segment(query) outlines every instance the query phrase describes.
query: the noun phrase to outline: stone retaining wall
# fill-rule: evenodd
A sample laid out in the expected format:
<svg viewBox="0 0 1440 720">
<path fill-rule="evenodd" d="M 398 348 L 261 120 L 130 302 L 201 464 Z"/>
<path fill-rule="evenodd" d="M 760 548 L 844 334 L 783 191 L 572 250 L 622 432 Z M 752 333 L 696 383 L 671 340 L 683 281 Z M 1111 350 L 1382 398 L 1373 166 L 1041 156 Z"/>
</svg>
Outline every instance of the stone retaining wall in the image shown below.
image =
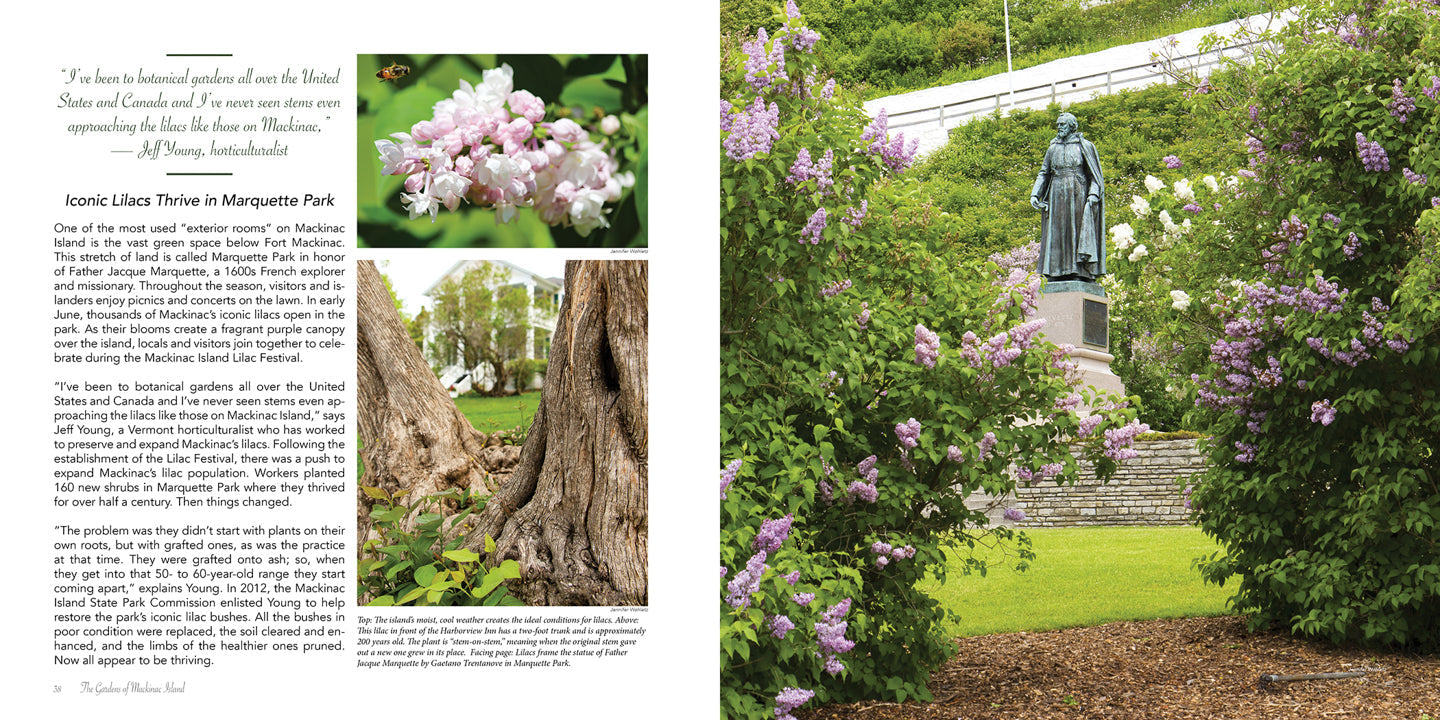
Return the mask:
<svg viewBox="0 0 1440 720">
<path fill-rule="evenodd" d="M 1183 489 L 1178 480 L 1204 471 L 1204 458 L 1197 449 L 1195 440 L 1145 441 L 1134 443 L 1140 455 L 1122 463 L 1112 479 L 1103 485 L 1092 476 L 1067 486 L 1058 486 L 1052 481 L 1039 482 L 1029 487 L 1017 486 L 1014 500 L 1005 504 L 1022 509 L 1028 517 L 1023 526 L 1032 527 L 1099 525 L 1181 525 L 1187 523 L 1188 511 L 1184 506 Z"/>
</svg>

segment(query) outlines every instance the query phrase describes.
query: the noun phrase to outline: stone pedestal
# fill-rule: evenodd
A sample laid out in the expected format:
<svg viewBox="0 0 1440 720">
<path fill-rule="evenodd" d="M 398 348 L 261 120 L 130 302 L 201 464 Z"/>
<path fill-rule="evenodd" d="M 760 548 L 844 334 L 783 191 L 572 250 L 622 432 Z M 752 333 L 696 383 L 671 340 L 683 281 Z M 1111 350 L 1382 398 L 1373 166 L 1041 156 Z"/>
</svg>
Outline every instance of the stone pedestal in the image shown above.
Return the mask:
<svg viewBox="0 0 1440 720">
<path fill-rule="evenodd" d="M 1109 368 L 1114 356 L 1109 353 L 1108 300 L 1102 287 L 1097 284 L 1083 281 L 1047 281 L 1038 304 L 1038 316 L 1047 319 L 1042 333 L 1054 344 L 1069 344 L 1075 347 L 1072 357 L 1079 367 L 1082 386 L 1089 385 L 1101 390 L 1107 390 L 1121 396 L 1125 395 L 1123 383 Z"/>
</svg>

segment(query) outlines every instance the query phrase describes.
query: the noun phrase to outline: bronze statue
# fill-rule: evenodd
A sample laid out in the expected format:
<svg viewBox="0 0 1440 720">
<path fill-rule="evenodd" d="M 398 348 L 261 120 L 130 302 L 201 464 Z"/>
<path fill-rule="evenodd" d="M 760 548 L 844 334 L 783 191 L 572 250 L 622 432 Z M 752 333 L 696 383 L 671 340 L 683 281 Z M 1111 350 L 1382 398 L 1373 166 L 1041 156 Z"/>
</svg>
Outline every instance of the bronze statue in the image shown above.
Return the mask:
<svg viewBox="0 0 1440 720">
<path fill-rule="evenodd" d="M 1038 272 L 1051 280 L 1070 280 L 1093 281 L 1105 273 L 1104 182 L 1096 148 L 1078 132 L 1078 121 L 1071 113 L 1062 113 L 1056 121 L 1057 134 L 1047 149 L 1031 195 L 1031 205 L 1041 211 L 1041 230 Z"/>
</svg>

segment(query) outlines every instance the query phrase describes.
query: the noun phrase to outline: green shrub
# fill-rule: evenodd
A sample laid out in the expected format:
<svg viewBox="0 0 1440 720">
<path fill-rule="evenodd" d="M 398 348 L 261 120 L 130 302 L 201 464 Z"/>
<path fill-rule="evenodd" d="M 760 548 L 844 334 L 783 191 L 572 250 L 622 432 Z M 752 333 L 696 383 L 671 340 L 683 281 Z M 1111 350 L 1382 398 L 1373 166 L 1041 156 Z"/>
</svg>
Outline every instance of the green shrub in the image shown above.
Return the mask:
<svg viewBox="0 0 1440 720">
<path fill-rule="evenodd" d="M 1237 584 L 1235 602 L 1256 626 L 1279 625 L 1301 635 L 1385 645 L 1440 646 L 1440 397 L 1440 201 L 1430 178 L 1440 180 L 1440 106 L 1440 21 L 1425 3 L 1336 1 L 1308 5 L 1278 38 L 1280 50 L 1206 79 L 1195 112 L 1247 136 L 1251 166 L 1213 183 L 1194 176 L 1189 192 L 1159 192 L 1128 215 L 1135 242 L 1149 251 L 1114 264 L 1142 311 L 1178 350 L 1176 361 L 1194 368 L 1195 392 L 1207 415 L 1209 468 L 1191 497 L 1202 529 L 1222 543 L 1226 552 L 1201 564 L 1207 581 Z M 1175 228 L 1181 217 L 1193 218 L 1193 226 Z"/>
<path fill-rule="evenodd" d="M 981 488 L 1002 494 L 1016 482 L 1009 470 L 1073 481 L 1080 471 L 1069 441 L 1083 440 L 1082 455 L 1109 473 L 1141 425 L 1109 398 L 1094 400 L 1101 413 L 1086 420 L 1071 410 L 1077 399 L 1065 378 L 1066 356 L 1052 344 L 1036 340 L 1033 314 L 1039 276 L 976 259 L 955 260 L 955 221 L 942 215 L 915 181 L 886 179 L 904 170 L 912 153 L 865 116 L 853 96 L 826 97 L 824 78 L 812 75 L 813 57 L 794 48 L 803 33 L 798 17 L 764 43 L 752 42 L 722 59 L 721 453 L 730 464 L 722 475 L 720 612 L 721 716 L 758 718 L 783 716 L 787 697 L 813 691 L 819 700 L 929 698 L 926 681 L 953 648 L 944 634 L 944 610 L 915 586 L 929 573 L 945 573 L 945 545 L 974 543 L 981 535 L 1026 546 L 1011 528 L 989 528 L 984 514 L 967 508 L 964 499 Z M 767 61 L 777 44 L 788 48 L 783 69 Z"/>
<path fill-rule="evenodd" d="M 359 600 L 368 606 L 418 605 L 524 605 L 508 593 L 503 581 L 519 577 L 519 565 L 513 560 L 506 560 L 487 571 L 477 553 L 460 547 L 466 534 L 457 533 L 447 542 L 445 529 L 464 528 L 465 519 L 484 507 L 484 498 L 471 496 L 468 491 L 452 490 L 422 498 L 411 506 L 403 502 L 408 489 L 393 495 L 378 488 L 362 486 L 361 490 L 377 501 L 370 515 L 379 538 L 366 541 L 357 568 Z M 456 503 L 464 509 L 451 518 L 449 528 L 442 528 L 446 516 L 433 511 L 446 502 Z M 486 552 L 494 552 L 494 541 L 487 536 L 485 540 Z"/>
<path fill-rule="evenodd" d="M 534 360 L 526 358 L 518 358 L 507 362 L 507 372 L 513 382 L 517 392 L 522 392 L 529 389 L 534 380 L 536 373 L 536 365 Z"/>
</svg>

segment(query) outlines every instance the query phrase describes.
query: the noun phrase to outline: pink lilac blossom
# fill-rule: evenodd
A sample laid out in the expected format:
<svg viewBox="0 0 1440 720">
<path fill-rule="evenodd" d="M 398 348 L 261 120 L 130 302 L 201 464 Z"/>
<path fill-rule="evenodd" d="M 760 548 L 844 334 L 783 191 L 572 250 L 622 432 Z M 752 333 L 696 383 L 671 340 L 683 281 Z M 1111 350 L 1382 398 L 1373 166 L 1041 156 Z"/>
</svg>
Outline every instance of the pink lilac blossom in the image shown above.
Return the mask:
<svg viewBox="0 0 1440 720">
<path fill-rule="evenodd" d="M 793 586 L 797 584 L 801 576 L 801 572 L 797 570 L 787 575 L 783 576 L 789 585 Z"/>
<path fill-rule="evenodd" d="M 878 156 L 885 165 L 893 172 L 902 172 L 913 162 L 918 146 L 918 138 L 906 140 L 903 133 L 897 133 L 893 139 L 888 139 L 888 118 L 886 109 L 881 109 L 877 116 L 862 134 L 861 142 L 869 143 L 866 149 L 867 154 Z"/>
<path fill-rule="evenodd" d="M 802 607 L 806 606 L 815 599 L 814 593 L 794 593 L 791 597 L 792 602 Z"/>
<path fill-rule="evenodd" d="M 1410 168 L 1406 167 L 1402 169 L 1402 173 L 1406 180 L 1411 184 L 1420 186 L 1424 186 L 1427 184 L 1428 176 L 1424 174 L 1418 174 L 1413 172 Z"/>
<path fill-rule="evenodd" d="M 1004 511 L 1003 515 L 1005 519 L 1014 522 L 1024 522 L 1027 518 L 1026 514 L 1022 510 L 1014 508 L 1008 508 Z"/>
<path fill-rule="evenodd" d="M 1440 77 L 1434 76 L 1430 76 L 1431 85 L 1427 88 L 1423 88 L 1421 92 L 1428 98 L 1432 100 L 1437 100 L 1437 94 L 1440 94 Z"/>
<path fill-rule="evenodd" d="M 546 224 L 572 227 L 583 236 L 608 225 L 605 204 L 619 200 L 625 186 L 633 185 L 633 175 L 618 172 L 618 163 L 609 150 L 590 140 L 590 133 L 568 118 L 546 123 L 544 101 L 527 91 L 513 89 L 513 73 L 508 65 L 485 71 L 477 87 L 464 80 L 450 98 L 434 103 L 431 118 L 414 124 L 409 133 L 391 133 L 392 140 L 376 140 L 383 175 L 405 175 L 402 200 L 412 219 L 429 214 L 433 223 L 441 206 L 454 212 L 463 201 L 495 210 L 497 223 L 510 222 L 520 207 L 532 207 Z M 738 118 L 722 118 L 733 132 Z M 730 115 L 730 106 L 722 103 L 722 115 Z"/>
<path fill-rule="evenodd" d="M 861 311 L 856 317 L 856 321 L 861 330 L 867 330 L 870 317 L 870 311 L 868 308 L 868 302 L 861 302 Z"/>
<path fill-rule="evenodd" d="M 1312 423 L 1317 422 L 1325 426 L 1331 425 L 1336 415 L 1336 411 L 1331 405 L 1329 399 L 1323 399 L 1312 403 L 1311 409 L 1312 411 L 1310 418 Z"/>
<path fill-rule="evenodd" d="M 1183 161 L 1173 154 L 1162 158 L 1162 162 L 1168 169 L 1178 169 L 1183 165 Z"/>
</svg>

